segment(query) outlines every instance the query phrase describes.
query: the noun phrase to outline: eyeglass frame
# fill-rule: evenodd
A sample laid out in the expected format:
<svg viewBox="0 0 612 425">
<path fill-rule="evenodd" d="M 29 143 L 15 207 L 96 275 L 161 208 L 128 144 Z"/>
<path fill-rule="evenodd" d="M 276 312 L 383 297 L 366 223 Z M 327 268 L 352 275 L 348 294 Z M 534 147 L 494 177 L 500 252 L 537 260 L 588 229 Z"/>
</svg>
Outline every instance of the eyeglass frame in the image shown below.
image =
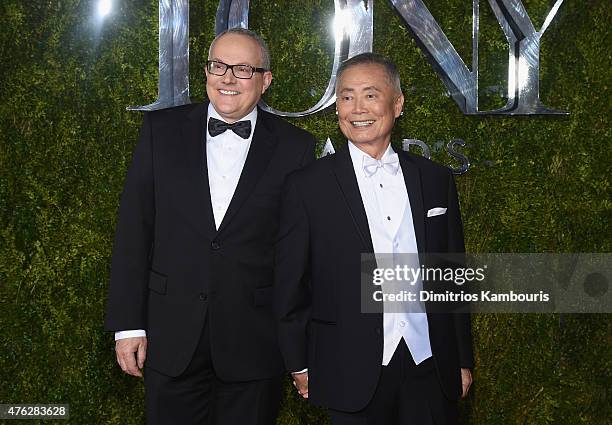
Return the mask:
<svg viewBox="0 0 612 425">
<path fill-rule="evenodd" d="M 230 65 L 220 61 L 216 60 L 207 60 L 206 65 L 206 70 L 211 74 L 217 76 L 224 76 L 227 72 L 228 69 L 231 69 L 232 74 L 235 78 L 240 79 L 252 79 L 256 72 L 264 73 L 270 71 L 265 68 L 254 67 L 250 65 L 246 64 L 238 64 Z M 248 67 L 251 69 L 251 77 L 238 77 L 234 72 L 233 68 L 237 66 Z M 223 74 L 216 74 L 210 71 L 209 68 L 211 63 L 223 64 L 226 68 Z"/>
</svg>

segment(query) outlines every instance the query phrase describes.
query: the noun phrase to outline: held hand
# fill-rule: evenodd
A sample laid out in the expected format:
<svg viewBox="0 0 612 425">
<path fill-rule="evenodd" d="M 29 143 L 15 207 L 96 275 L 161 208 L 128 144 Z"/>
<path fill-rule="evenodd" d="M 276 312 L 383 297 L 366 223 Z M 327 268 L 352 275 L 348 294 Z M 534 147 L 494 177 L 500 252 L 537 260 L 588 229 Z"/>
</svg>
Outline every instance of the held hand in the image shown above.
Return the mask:
<svg viewBox="0 0 612 425">
<path fill-rule="evenodd" d="M 301 396 L 306 399 L 308 398 L 308 372 L 303 372 L 299 373 L 293 373 L 291 374 L 294 380 L 293 383 L 296 388 Z"/>
<path fill-rule="evenodd" d="M 462 398 L 465 398 L 467 395 L 470 387 L 473 381 L 470 369 L 465 368 L 461 368 L 462 392 Z"/>
<path fill-rule="evenodd" d="M 142 370 L 146 357 L 147 341 L 147 337 L 131 337 L 133 338 L 117 339 L 115 348 L 117 361 L 123 371 L 128 374 L 133 376 L 142 377 Z"/>
</svg>

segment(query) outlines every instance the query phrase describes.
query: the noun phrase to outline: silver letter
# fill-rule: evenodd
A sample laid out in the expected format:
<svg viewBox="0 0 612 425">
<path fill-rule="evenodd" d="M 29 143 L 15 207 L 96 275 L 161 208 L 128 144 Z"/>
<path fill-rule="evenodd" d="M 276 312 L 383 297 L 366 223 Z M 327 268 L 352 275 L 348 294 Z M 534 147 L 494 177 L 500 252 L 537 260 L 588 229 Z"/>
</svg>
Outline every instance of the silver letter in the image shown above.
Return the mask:
<svg viewBox="0 0 612 425">
<path fill-rule="evenodd" d="M 549 109 L 542 104 L 539 97 L 539 63 L 540 41 L 544 33 L 554 18 L 563 0 L 557 0 L 545 19 L 540 31 L 536 31 L 530 18 L 521 0 L 488 0 L 509 43 L 508 97 L 508 102 L 505 107 L 499 110 L 488 112 L 513 115 L 526 114 L 568 114 L 567 111 Z"/>
<path fill-rule="evenodd" d="M 190 103 L 189 94 L 189 39 L 188 35 L 189 25 L 189 0 L 159 0 L 159 66 L 158 97 L 156 101 L 148 105 L 128 107 L 127 110 L 138 110 L 151 111 Z"/>
<path fill-rule="evenodd" d="M 217 10 L 215 26 L 215 33 L 218 35 L 225 30 L 238 27 L 248 29 L 249 0 L 220 0 Z"/>
<path fill-rule="evenodd" d="M 469 159 L 463 154 L 453 149 L 457 145 L 464 147 L 466 143 L 461 139 L 452 139 L 447 143 L 446 148 L 449 155 L 450 155 L 462 163 L 462 165 L 458 168 L 449 167 L 453 173 L 453 174 L 458 175 L 463 174 L 469 170 L 470 164 Z"/>
<path fill-rule="evenodd" d="M 406 23 L 408 28 L 438 75 L 449 90 L 450 94 L 464 114 L 477 114 L 477 95 L 478 91 L 477 74 L 477 55 L 474 56 L 473 66 L 474 72 L 470 71 L 425 5 L 422 0 L 389 0 L 396 10 Z M 473 42 L 477 44 L 478 0 L 473 0 Z M 477 52 L 477 45 L 473 48 Z"/>
<path fill-rule="evenodd" d="M 407 152 L 411 151 L 410 150 L 410 146 L 413 145 L 419 146 L 422 150 L 423 152 L 422 156 L 423 156 L 428 159 L 431 159 L 431 155 L 430 150 L 427 144 L 424 142 L 418 139 L 403 139 L 402 142 L 402 149 Z"/>
<path fill-rule="evenodd" d="M 296 112 L 286 112 L 277 110 L 269 106 L 261 99 L 259 107 L 274 114 L 287 117 L 301 117 L 316 113 L 335 103 L 335 87 L 337 70 L 342 61 L 361 53 L 371 51 L 373 36 L 373 0 L 334 0 L 335 11 L 334 24 L 335 42 L 334 57 L 330 80 L 322 97 L 314 106 L 304 111 Z"/>
<path fill-rule="evenodd" d="M 422 0 L 389 0 L 405 22 L 418 44 L 464 114 L 501 114 L 505 115 L 528 114 L 565 114 L 566 112 L 553 110 L 543 106 L 539 99 L 539 47 L 541 37 L 550 24 L 563 0 L 558 0 L 549 13 L 541 30 L 536 32 L 520 0 L 488 0 L 507 37 L 510 47 L 508 102 L 505 108 L 491 111 L 478 111 L 478 43 L 479 21 L 479 0 L 473 0 L 473 48 L 472 71 L 469 70 L 425 5 Z"/>
</svg>

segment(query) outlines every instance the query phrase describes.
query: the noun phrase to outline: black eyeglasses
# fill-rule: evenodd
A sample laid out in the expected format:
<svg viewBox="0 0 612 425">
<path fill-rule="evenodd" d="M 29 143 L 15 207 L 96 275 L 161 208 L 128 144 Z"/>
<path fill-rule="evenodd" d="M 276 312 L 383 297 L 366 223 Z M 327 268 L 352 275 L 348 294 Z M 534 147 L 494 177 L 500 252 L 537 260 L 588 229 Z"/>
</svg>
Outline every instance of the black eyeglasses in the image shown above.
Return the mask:
<svg viewBox="0 0 612 425">
<path fill-rule="evenodd" d="M 229 65 L 219 61 L 211 60 L 207 60 L 207 71 L 211 74 L 219 76 L 224 76 L 229 68 L 235 77 L 239 79 L 251 79 L 255 72 L 260 72 L 262 73 L 268 71 L 264 68 L 253 67 L 249 65 L 240 64 L 234 65 Z"/>
</svg>

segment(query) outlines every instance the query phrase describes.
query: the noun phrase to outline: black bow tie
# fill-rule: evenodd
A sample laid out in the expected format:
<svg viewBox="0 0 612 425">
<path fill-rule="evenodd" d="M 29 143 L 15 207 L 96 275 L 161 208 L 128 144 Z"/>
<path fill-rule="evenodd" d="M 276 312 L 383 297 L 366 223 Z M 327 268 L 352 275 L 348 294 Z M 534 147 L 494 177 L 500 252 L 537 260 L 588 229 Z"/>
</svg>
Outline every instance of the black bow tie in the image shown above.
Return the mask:
<svg viewBox="0 0 612 425">
<path fill-rule="evenodd" d="M 211 136 L 214 137 L 225 132 L 225 131 L 229 129 L 242 138 L 246 139 L 250 136 L 251 130 L 251 122 L 247 120 L 243 121 L 239 121 L 231 124 L 225 122 L 211 117 L 208 123 L 208 131 Z"/>
</svg>

